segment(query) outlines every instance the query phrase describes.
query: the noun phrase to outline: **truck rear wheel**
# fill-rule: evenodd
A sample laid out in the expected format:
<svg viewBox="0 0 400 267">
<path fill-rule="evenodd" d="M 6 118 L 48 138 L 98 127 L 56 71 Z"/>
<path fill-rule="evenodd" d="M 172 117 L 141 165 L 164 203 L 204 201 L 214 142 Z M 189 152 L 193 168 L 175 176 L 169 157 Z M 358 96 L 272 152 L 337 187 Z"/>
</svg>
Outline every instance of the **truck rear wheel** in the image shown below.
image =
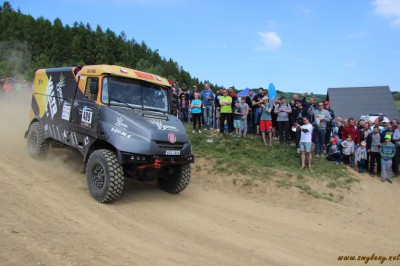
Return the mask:
<svg viewBox="0 0 400 267">
<path fill-rule="evenodd" d="M 115 152 L 105 149 L 101 149 L 93 152 L 89 157 L 86 170 L 87 174 L 87 180 L 89 191 L 92 197 L 96 200 L 102 203 L 109 203 L 119 198 L 122 193 L 124 184 L 123 168 L 118 162 Z"/>
<path fill-rule="evenodd" d="M 169 169 L 166 169 L 163 176 L 158 178 L 158 183 L 161 189 L 162 189 L 169 193 L 174 194 L 180 193 L 182 191 L 188 186 L 191 176 L 191 169 L 190 164 L 184 164 L 182 165 L 178 165 L 169 167 Z"/>
<path fill-rule="evenodd" d="M 42 159 L 46 157 L 50 144 L 50 142 L 46 140 L 43 139 L 43 133 L 42 128 L 39 122 L 34 122 L 30 125 L 27 138 L 27 148 L 29 156 L 35 159 Z"/>
</svg>

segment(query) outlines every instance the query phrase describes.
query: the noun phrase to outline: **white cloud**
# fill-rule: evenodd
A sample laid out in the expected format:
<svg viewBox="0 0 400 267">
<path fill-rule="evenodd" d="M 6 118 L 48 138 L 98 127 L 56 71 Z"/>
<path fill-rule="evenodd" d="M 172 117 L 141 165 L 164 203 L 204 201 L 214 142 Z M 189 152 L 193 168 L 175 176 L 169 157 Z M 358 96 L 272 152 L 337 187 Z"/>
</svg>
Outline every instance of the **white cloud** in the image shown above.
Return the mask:
<svg viewBox="0 0 400 267">
<path fill-rule="evenodd" d="M 392 25 L 396 27 L 400 27 L 400 1 L 398 0 L 375 0 L 373 3 L 375 7 L 374 12 L 374 13 L 392 20 Z"/>
<path fill-rule="evenodd" d="M 258 47 L 254 48 L 259 51 L 270 50 L 274 50 L 278 49 L 281 45 L 282 43 L 281 39 L 277 33 L 275 32 L 258 32 L 258 35 L 261 37 L 262 41 L 262 45 Z"/>
</svg>

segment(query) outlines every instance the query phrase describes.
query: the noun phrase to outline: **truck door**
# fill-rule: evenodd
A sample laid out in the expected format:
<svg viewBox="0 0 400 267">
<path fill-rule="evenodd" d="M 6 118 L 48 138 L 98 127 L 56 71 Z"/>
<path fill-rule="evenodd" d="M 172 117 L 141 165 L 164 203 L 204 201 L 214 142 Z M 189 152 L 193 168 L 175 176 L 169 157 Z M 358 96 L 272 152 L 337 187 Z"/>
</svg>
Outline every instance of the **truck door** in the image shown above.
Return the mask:
<svg viewBox="0 0 400 267">
<path fill-rule="evenodd" d="M 82 93 L 78 88 L 71 109 L 70 135 L 70 140 L 73 145 L 81 148 L 87 145 L 89 141 L 93 137 L 97 137 L 97 129 L 98 123 L 97 119 L 98 117 L 99 107 L 96 102 L 98 91 L 99 77 L 81 77 L 81 82 L 85 83 L 84 79 L 86 79 L 85 91 Z"/>
</svg>

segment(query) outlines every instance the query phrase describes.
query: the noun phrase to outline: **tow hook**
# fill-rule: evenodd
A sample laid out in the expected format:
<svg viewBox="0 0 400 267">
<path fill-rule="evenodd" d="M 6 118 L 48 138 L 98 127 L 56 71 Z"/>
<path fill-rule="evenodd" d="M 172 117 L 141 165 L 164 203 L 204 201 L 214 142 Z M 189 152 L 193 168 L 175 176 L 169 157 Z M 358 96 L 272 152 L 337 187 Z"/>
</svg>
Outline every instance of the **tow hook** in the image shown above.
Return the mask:
<svg viewBox="0 0 400 267">
<path fill-rule="evenodd" d="M 160 168 L 161 166 L 162 160 L 160 159 L 155 159 L 154 162 L 153 166 L 155 167 L 153 168 Z"/>
<path fill-rule="evenodd" d="M 157 169 L 161 168 L 162 163 L 162 159 L 156 158 L 155 160 L 154 158 L 154 163 L 152 164 L 144 165 L 140 165 L 138 168 L 141 170 L 148 168 L 157 168 Z"/>
</svg>

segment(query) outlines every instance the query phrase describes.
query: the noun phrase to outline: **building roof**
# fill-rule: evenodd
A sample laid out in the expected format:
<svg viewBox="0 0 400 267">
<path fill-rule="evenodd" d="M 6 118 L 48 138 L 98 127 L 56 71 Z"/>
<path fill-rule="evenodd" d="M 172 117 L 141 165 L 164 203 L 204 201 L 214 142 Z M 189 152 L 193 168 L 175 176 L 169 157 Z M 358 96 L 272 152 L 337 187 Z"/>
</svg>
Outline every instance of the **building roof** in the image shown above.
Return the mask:
<svg viewBox="0 0 400 267">
<path fill-rule="evenodd" d="M 336 88 L 328 88 L 327 97 L 334 112 L 336 117 L 349 118 L 351 117 L 357 120 L 363 115 L 383 113 L 385 115 L 391 120 L 400 118 L 398 110 L 390 90 L 388 86 L 376 86 L 372 87 L 358 87 Z"/>
</svg>

